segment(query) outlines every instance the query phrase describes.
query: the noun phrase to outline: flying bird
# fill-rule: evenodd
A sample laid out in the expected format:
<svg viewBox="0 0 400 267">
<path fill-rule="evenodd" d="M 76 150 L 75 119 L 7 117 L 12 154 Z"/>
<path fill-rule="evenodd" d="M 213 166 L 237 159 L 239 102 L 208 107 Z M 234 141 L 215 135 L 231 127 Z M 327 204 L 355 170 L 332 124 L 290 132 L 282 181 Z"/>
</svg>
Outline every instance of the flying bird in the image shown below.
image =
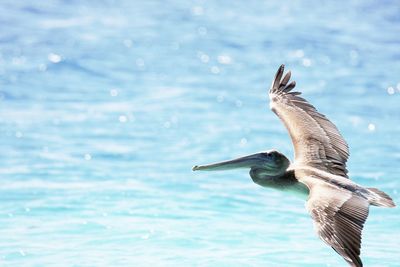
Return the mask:
<svg viewBox="0 0 400 267">
<path fill-rule="evenodd" d="M 250 176 L 255 183 L 261 186 L 298 194 L 306 199 L 306 208 L 313 220 L 315 229 L 318 235 L 326 244 L 330 246 L 351 266 L 359 267 L 363 266 L 360 256 L 361 238 L 363 226 L 367 218 L 370 205 L 382 207 L 395 207 L 393 200 L 385 193 L 375 188 L 364 187 L 348 179 L 346 163 L 349 156 L 348 145 L 335 125 L 312 105 L 300 96 L 300 92 L 293 91 L 296 85 L 295 81 L 289 82 L 291 75 L 290 71 L 284 75 L 284 65 L 281 65 L 276 74 L 269 91 L 270 109 L 281 119 L 288 131 L 294 147 L 294 162 L 290 162 L 286 156 L 275 150 L 270 150 L 241 157 L 231 160 L 205 165 L 194 166 L 192 171 L 203 171 L 226 170 L 241 168 L 248 168 Z"/>
</svg>

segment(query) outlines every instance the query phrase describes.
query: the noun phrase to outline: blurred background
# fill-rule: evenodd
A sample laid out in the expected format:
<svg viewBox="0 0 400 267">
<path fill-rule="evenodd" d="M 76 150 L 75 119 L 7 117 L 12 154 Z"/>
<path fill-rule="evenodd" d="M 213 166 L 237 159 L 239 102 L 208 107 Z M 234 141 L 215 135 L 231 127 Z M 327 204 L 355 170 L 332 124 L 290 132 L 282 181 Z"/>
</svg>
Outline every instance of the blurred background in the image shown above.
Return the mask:
<svg viewBox="0 0 400 267">
<path fill-rule="evenodd" d="M 381 188 L 400 205 L 400 145 L 398 141 L 400 130 L 400 1 L 200 1 L 89 1 L 17 1 L 1 0 L 0 8 L 0 266 L 329 266 L 344 266 L 345 262 L 314 234 L 312 222 L 304 207 L 304 201 L 253 184 L 247 171 L 192 173 L 192 166 L 275 148 L 289 156 L 293 154 L 291 142 L 282 124 L 268 108 L 267 90 L 279 65 L 285 63 L 304 96 L 336 124 L 350 145 L 351 156 L 348 164 L 351 178 L 362 185 Z M 366 266 L 398 266 L 400 245 L 400 214 L 398 209 L 372 208 L 364 230 L 362 257 Z"/>
</svg>

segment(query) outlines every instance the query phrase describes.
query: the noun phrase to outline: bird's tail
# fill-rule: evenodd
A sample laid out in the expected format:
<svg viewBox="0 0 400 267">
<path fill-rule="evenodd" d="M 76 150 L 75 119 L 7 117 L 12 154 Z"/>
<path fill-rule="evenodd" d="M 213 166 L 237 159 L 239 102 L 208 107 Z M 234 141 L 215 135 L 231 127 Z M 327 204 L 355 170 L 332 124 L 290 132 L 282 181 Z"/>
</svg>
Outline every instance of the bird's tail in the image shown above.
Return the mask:
<svg viewBox="0 0 400 267">
<path fill-rule="evenodd" d="M 368 197 L 368 199 L 371 205 L 383 207 L 394 207 L 396 206 L 394 202 L 390 196 L 376 188 L 367 188 L 369 192 Z"/>
</svg>

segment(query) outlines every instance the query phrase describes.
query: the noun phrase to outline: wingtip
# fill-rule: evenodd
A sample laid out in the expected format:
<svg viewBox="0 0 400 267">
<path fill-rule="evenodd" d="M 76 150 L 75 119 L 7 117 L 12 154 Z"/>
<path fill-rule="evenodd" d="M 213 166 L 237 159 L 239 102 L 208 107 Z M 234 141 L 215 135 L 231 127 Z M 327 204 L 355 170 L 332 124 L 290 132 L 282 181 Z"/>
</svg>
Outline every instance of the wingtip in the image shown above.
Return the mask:
<svg viewBox="0 0 400 267">
<path fill-rule="evenodd" d="M 285 85 L 282 91 L 286 92 L 284 93 L 289 93 L 294 87 L 295 89 L 296 83 L 297 82 L 293 81 L 291 82 L 287 85 Z"/>
<path fill-rule="evenodd" d="M 285 93 L 289 93 L 294 95 L 298 95 L 301 93 L 297 92 L 291 92 L 291 91 L 296 85 L 295 81 L 293 81 L 289 83 L 291 76 L 291 72 L 289 69 L 288 71 L 284 77 L 283 76 L 285 68 L 285 64 L 281 64 L 279 68 L 276 73 L 269 91 L 269 93 L 281 92 Z"/>
<path fill-rule="evenodd" d="M 283 64 L 281 64 L 281 65 L 278 69 L 276 73 L 270 89 L 270 90 L 274 91 L 272 90 L 277 90 L 279 87 L 281 80 L 282 76 L 284 72 L 285 65 Z"/>
<path fill-rule="evenodd" d="M 285 68 L 285 64 L 281 64 L 277 72 L 277 76 L 276 74 L 277 77 L 280 76 L 279 82 L 280 80 L 282 75 L 283 75 Z"/>
</svg>

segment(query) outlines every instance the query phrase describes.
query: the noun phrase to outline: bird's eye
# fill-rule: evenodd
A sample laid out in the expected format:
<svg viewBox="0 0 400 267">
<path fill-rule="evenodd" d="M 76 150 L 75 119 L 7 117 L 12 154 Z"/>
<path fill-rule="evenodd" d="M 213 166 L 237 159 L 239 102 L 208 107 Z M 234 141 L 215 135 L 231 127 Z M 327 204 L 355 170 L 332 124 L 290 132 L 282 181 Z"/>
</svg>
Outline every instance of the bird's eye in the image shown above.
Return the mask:
<svg viewBox="0 0 400 267">
<path fill-rule="evenodd" d="M 274 154 L 272 153 L 264 153 L 264 156 L 268 159 L 273 159 L 274 158 Z"/>
</svg>

